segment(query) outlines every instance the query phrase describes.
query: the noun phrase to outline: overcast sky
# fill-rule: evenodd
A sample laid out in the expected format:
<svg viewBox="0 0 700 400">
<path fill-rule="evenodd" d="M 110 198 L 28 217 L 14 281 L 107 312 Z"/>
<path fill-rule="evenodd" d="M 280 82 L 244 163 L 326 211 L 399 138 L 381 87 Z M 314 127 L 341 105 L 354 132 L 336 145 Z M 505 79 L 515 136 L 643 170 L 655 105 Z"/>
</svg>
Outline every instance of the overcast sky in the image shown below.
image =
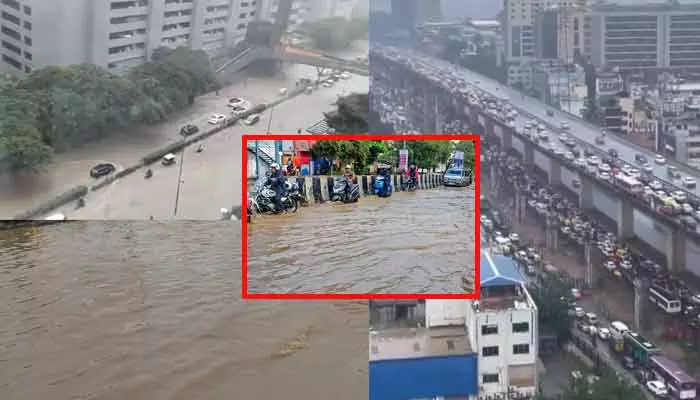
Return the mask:
<svg viewBox="0 0 700 400">
<path fill-rule="evenodd" d="M 502 8 L 503 0 L 442 0 L 442 12 L 445 17 L 445 20 L 454 20 L 466 17 L 477 18 L 493 18 Z"/>
</svg>

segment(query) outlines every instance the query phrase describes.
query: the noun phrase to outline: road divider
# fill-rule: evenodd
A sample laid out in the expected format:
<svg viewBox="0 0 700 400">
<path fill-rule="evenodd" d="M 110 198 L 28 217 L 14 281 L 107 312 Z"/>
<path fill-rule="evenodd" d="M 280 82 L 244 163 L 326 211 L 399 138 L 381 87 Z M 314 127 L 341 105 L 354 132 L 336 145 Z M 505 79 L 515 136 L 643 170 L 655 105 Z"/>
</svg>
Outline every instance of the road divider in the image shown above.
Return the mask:
<svg viewBox="0 0 700 400">
<path fill-rule="evenodd" d="M 296 181 L 306 201 L 311 202 L 325 202 L 331 199 L 334 184 L 335 176 L 305 176 L 303 177 L 296 177 Z M 443 174 L 434 173 L 420 174 L 417 190 L 435 188 L 442 185 Z M 360 186 L 360 194 L 363 196 L 374 196 L 374 188 L 375 176 L 362 175 L 357 177 L 357 182 Z M 392 183 L 394 192 L 402 191 L 402 175 L 392 175 Z"/>
<path fill-rule="evenodd" d="M 14 216 L 12 220 L 22 220 L 35 219 L 82 197 L 86 196 L 89 192 L 96 191 L 105 187 L 117 180 L 131 174 L 144 167 L 159 161 L 167 154 L 183 151 L 186 147 L 206 139 L 243 120 L 250 115 L 261 113 L 295 97 L 305 92 L 305 87 L 298 87 L 291 90 L 285 95 L 271 102 L 257 105 L 238 116 L 233 116 L 227 119 L 225 124 L 220 124 L 191 137 L 168 144 L 143 156 L 140 162 L 129 166 L 109 176 L 102 179 L 94 185 L 79 185 L 34 207 Z"/>
</svg>

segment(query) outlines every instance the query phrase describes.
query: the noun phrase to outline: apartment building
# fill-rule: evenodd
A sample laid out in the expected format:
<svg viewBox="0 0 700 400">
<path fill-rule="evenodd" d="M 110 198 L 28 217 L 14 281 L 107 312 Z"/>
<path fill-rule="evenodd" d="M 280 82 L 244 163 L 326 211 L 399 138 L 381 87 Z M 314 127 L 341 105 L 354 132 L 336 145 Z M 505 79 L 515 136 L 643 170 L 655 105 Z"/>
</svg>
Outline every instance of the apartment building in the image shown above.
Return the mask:
<svg viewBox="0 0 700 400">
<path fill-rule="evenodd" d="M 600 2 L 593 5 L 590 10 L 590 17 L 587 29 L 590 41 L 590 54 L 592 62 L 597 65 L 617 66 L 624 71 L 666 70 L 684 72 L 700 73 L 700 3 L 687 1 L 647 0 L 642 2 L 631 0 L 618 0 L 607 2 Z"/>
<path fill-rule="evenodd" d="M 538 58 L 560 59 L 568 63 L 572 62 L 576 53 L 583 53 L 585 16 L 591 0 L 505 0 L 505 22 L 504 26 L 505 46 L 505 61 L 508 66 L 508 80 L 509 84 L 523 80 L 525 75 L 529 73 L 527 63 Z"/>
<path fill-rule="evenodd" d="M 424 300 L 370 301 L 370 349 L 369 360 L 370 400 L 397 400 L 430 398 L 473 399 L 515 398 L 535 394 L 538 386 L 537 372 L 538 344 L 537 308 L 527 290 L 517 267 L 511 258 L 482 251 L 481 266 L 481 299 L 477 301 L 428 299 Z"/>
<path fill-rule="evenodd" d="M 214 55 L 223 52 L 244 38 L 248 22 L 256 19 L 260 9 L 259 0 L 65 0 L 56 1 L 35 0 L 0 0 L 0 52 L 2 71 L 14 73 L 28 73 L 35 69 L 53 65 L 66 65 L 82 63 L 92 63 L 118 73 L 148 60 L 155 49 L 162 46 L 173 47 L 183 46 L 207 51 Z"/>
<path fill-rule="evenodd" d="M 513 260 L 509 257 L 482 252 L 481 273 L 481 297 L 479 301 L 470 301 L 466 310 L 467 331 L 469 332 L 471 345 L 478 355 L 479 377 L 479 399 L 497 395 L 509 398 L 513 394 L 534 395 L 538 387 L 538 373 L 537 369 L 538 351 L 538 310 L 524 283 L 522 276 Z"/>
</svg>

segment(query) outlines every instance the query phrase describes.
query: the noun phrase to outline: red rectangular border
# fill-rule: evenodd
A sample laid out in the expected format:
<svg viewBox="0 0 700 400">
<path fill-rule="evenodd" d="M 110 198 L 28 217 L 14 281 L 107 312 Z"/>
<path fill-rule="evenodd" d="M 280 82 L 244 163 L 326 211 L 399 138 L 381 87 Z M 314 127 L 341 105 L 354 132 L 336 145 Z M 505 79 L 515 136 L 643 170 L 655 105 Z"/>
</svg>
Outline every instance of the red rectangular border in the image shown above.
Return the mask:
<svg viewBox="0 0 700 400">
<path fill-rule="evenodd" d="M 248 163 L 247 146 L 249 141 L 257 140 L 399 140 L 403 136 L 409 136 L 411 140 L 471 140 L 475 142 L 474 183 L 476 200 L 474 225 L 475 231 L 475 292 L 470 294 L 344 294 L 340 293 L 332 294 L 276 294 L 248 293 L 248 265 L 247 261 L 248 253 L 248 238 L 247 221 L 245 217 L 241 218 L 242 233 L 241 238 L 242 272 L 241 295 L 243 299 L 278 300 L 324 300 L 375 299 L 480 299 L 480 197 L 480 161 L 481 149 L 480 136 L 471 134 L 410 134 L 402 135 L 344 134 L 322 135 L 292 134 L 244 134 L 241 141 L 242 175 L 242 192 L 241 205 L 247 205 L 247 191 Z"/>
</svg>

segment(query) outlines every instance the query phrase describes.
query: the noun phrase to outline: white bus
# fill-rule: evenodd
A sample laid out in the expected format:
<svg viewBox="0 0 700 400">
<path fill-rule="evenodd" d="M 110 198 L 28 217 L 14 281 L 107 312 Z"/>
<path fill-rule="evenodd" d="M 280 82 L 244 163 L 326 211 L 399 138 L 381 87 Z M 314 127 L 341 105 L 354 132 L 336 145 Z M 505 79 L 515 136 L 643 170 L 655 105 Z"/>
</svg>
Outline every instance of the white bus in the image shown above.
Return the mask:
<svg viewBox="0 0 700 400">
<path fill-rule="evenodd" d="M 657 305 L 662 310 L 669 314 L 676 314 L 682 311 L 681 301 L 675 296 L 667 290 L 660 288 L 651 287 L 649 291 L 649 300 L 653 303 Z"/>
<path fill-rule="evenodd" d="M 623 189 L 628 192 L 636 195 L 643 193 L 644 187 L 642 183 L 638 180 L 623 173 L 619 173 L 614 176 L 614 181 L 617 186 Z"/>
</svg>

